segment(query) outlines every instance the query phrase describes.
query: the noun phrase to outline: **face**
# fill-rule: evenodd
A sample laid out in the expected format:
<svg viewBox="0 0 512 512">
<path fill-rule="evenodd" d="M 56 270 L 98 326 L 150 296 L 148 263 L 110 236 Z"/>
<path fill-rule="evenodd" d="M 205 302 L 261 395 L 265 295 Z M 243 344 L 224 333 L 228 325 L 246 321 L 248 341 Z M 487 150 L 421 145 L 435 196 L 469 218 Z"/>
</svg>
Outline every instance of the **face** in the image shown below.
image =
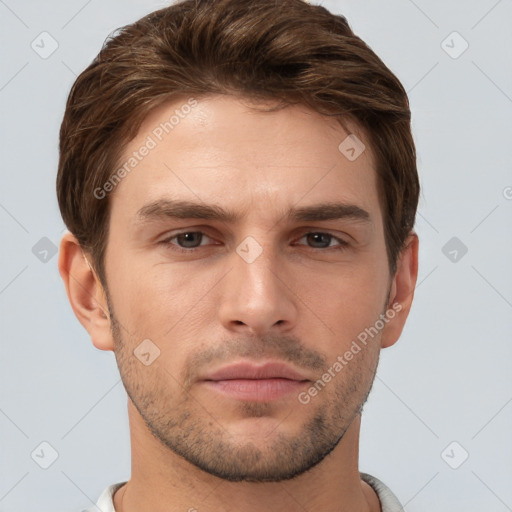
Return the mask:
<svg viewBox="0 0 512 512">
<path fill-rule="evenodd" d="M 167 448 L 207 472 L 232 481 L 277 481 L 294 477 L 315 466 L 336 447 L 367 398 L 377 366 L 381 337 L 393 320 L 389 312 L 390 279 L 374 162 L 369 146 L 355 159 L 349 159 L 338 148 L 348 135 L 335 121 L 298 106 L 270 113 L 257 110 L 249 103 L 233 97 L 214 96 L 160 107 L 149 116 L 125 151 L 126 175 L 111 193 L 110 231 L 105 259 L 109 308 L 116 356 L 125 389 L 149 431 Z M 362 142 L 365 135 L 348 124 Z"/>
</svg>

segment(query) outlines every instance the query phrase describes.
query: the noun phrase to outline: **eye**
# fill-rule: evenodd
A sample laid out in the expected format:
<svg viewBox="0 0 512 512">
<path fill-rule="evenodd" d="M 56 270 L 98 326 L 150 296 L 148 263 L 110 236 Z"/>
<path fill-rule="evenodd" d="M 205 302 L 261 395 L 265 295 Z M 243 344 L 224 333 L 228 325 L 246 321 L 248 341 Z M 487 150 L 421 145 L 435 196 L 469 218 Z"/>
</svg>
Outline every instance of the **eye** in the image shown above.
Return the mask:
<svg viewBox="0 0 512 512">
<path fill-rule="evenodd" d="M 204 233 L 200 231 L 188 231 L 186 232 L 176 233 L 158 243 L 160 243 L 172 250 L 190 253 L 202 246 L 211 245 L 207 243 L 201 243 L 212 239 Z M 313 249 L 332 249 L 337 250 L 346 248 L 349 244 L 345 241 L 331 234 L 323 232 L 310 232 L 303 235 L 299 240 L 306 239 L 306 244 Z"/>
<path fill-rule="evenodd" d="M 306 238 L 308 245 L 315 249 L 334 248 L 336 247 L 341 248 L 348 246 L 348 243 L 343 240 L 328 233 L 320 232 L 311 232 L 305 234 L 300 240 Z M 331 243 L 334 242 L 334 245 Z"/>
<path fill-rule="evenodd" d="M 184 232 L 172 235 L 172 236 L 165 239 L 160 242 L 161 243 L 168 246 L 173 246 L 173 249 L 189 252 L 194 249 L 200 246 L 206 244 L 201 244 L 204 238 L 209 239 L 209 237 L 202 232 L 198 231 L 193 232 Z"/>
</svg>

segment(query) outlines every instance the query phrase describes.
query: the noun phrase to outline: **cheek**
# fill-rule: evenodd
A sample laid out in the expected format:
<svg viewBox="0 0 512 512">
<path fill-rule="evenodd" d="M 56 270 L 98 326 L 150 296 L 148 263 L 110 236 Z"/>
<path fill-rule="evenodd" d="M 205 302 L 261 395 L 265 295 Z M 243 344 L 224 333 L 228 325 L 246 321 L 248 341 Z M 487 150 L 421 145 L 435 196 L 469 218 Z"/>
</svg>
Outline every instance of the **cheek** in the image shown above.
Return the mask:
<svg viewBox="0 0 512 512">
<path fill-rule="evenodd" d="M 208 295 L 218 279 L 215 272 L 191 272 L 178 265 L 160 264 L 150 266 L 134 261 L 116 269 L 117 274 L 112 294 L 116 314 L 119 320 L 133 335 L 154 340 L 158 344 L 166 344 L 168 339 L 179 341 L 198 328 L 198 318 L 203 322 L 209 321 L 213 308 L 208 308 Z"/>
<path fill-rule="evenodd" d="M 298 294 L 303 301 L 304 319 L 311 317 L 311 321 L 304 320 L 311 325 L 307 330 L 311 336 L 318 336 L 320 328 L 332 341 L 332 351 L 338 351 L 351 344 L 361 332 L 375 324 L 383 310 L 387 296 L 388 283 L 386 270 L 377 264 L 358 269 L 344 269 L 324 275 L 317 274 L 311 275 L 303 273 L 300 278 Z M 312 314 L 318 318 L 313 319 Z"/>
</svg>

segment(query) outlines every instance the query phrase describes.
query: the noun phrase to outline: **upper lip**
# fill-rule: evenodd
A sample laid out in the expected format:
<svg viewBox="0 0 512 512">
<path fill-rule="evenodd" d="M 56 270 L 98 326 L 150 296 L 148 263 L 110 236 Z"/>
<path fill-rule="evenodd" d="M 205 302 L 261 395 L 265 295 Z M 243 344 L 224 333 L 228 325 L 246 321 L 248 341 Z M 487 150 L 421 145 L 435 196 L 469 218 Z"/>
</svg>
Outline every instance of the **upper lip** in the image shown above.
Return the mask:
<svg viewBox="0 0 512 512">
<path fill-rule="evenodd" d="M 282 378 L 299 381 L 308 380 L 307 377 L 291 367 L 283 363 L 275 362 L 268 362 L 258 365 L 248 362 L 239 362 L 225 366 L 204 376 L 202 380 L 212 380 L 214 381 L 236 379 L 259 379 Z"/>
</svg>

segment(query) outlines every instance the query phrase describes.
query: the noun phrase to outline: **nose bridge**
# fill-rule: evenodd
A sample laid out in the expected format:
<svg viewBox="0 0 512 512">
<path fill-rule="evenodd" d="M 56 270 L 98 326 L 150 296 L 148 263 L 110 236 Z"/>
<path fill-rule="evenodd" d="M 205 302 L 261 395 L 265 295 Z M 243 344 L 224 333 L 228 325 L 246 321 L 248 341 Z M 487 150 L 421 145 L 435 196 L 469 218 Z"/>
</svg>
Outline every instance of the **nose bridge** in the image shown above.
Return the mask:
<svg viewBox="0 0 512 512">
<path fill-rule="evenodd" d="M 234 254 L 235 270 L 240 274 L 240 284 L 245 288 L 251 298 L 273 294 L 276 283 L 276 268 L 279 266 L 276 260 L 277 255 L 275 250 L 268 241 L 263 245 L 258 242 L 253 236 L 248 236 L 244 241 L 239 244 L 236 250 L 236 257 Z M 248 286 L 243 286 L 246 282 Z"/>
<path fill-rule="evenodd" d="M 270 242 L 260 244 L 256 236 L 247 236 L 236 248 L 231 257 L 230 265 L 231 269 L 224 284 L 219 313 L 223 324 L 229 328 L 249 329 L 257 333 L 263 333 L 276 325 L 291 327 L 296 318 L 295 305 L 292 299 L 293 295 L 282 282 L 283 278 L 279 276 L 283 269 L 277 251 L 271 246 Z"/>
</svg>

